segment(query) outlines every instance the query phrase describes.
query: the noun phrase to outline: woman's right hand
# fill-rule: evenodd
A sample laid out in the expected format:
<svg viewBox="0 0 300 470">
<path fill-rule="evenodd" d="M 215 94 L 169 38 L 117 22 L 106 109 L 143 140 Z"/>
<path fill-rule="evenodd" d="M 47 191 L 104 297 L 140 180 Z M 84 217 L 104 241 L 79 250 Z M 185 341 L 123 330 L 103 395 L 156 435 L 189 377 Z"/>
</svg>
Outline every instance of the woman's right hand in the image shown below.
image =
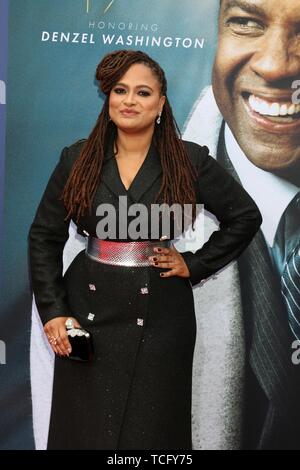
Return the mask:
<svg viewBox="0 0 300 470">
<path fill-rule="evenodd" d="M 72 318 L 74 323 L 74 327 L 81 327 L 77 320 L 72 317 L 57 317 L 47 322 L 44 326 L 44 331 L 51 346 L 53 351 L 57 354 L 63 356 L 69 356 L 72 350 L 71 345 L 68 338 L 67 331 L 65 323 L 68 318 Z"/>
</svg>

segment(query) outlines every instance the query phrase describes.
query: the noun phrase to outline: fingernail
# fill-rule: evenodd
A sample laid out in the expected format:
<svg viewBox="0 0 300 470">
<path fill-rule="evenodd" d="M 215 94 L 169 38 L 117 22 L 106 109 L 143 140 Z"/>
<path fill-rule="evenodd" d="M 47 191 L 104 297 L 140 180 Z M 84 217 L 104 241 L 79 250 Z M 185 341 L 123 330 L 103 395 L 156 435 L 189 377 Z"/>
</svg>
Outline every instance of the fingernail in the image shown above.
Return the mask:
<svg viewBox="0 0 300 470">
<path fill-rule="evenodd" d="M 163 277 L 164 277 L 164 273 L 160 273 L 160 276 Z"/>
<path fill-rule="evenodd" d="M 68 350 L 68 353 L 71 353 L 72 349 L 70 348 L 68 348 L 67 352 Z"/>
<path fill-rule="evenodd" d="M 153 249 L 155 250 L 153 251 L 160 252 L 162 251 L 161 248 L 157 248 L 159 247 Z"/>
</svg>

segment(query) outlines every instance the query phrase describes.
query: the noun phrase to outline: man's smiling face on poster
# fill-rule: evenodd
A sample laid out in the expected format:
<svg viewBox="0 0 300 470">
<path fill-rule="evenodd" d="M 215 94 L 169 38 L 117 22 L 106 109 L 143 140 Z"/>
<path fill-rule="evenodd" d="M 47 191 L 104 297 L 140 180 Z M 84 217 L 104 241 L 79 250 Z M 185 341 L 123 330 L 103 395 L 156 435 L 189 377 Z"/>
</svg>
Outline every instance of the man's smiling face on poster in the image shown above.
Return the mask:
<svg viewBox="0 0 300 470">
<path fill-rule="evenodd" d="M 293 83 L 300 78 L 300 0 L 222 0 L 220 7 L 218 48 L 213 69 L 213 89 L 219 108 L 234 134 L 240 146 L 252 163 L 265 170 L 279 172 L 300 164 L 300 104 L 293 104 L 292 96 L 295 91 L 292 87 Z"/>
</svg>

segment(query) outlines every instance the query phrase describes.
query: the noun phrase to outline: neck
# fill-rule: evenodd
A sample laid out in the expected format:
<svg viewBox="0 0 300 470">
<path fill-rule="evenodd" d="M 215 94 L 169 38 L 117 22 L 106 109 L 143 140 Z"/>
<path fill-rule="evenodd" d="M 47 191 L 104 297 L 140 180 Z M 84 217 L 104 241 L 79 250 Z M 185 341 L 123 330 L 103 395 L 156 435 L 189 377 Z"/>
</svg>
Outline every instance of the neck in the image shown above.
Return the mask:
<svg viewBox="0 0 300 470">
<path fill-rule="evenodd" d="M 126 133 L 119 129 L 118 128 L 117 138 L 117 142 L 118 156 L 124 155 L 129 156 L 129 155 L 135 158 L 144 157 L 146 153 L 147 153 L 151 143 L 153 134 L 153 130 L 151 128 L 151 132 L 145 132 L 138 134 L 137 133 L 131 134 Z"/>
</svg>

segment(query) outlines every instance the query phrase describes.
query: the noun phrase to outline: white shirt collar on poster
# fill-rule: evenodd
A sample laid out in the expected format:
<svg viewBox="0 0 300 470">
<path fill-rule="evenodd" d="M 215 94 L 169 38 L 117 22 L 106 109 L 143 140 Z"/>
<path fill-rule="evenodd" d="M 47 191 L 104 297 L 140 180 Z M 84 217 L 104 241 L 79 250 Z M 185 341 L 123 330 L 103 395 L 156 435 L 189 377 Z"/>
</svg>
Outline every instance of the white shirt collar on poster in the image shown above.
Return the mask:
<svg viewBox="0 0 300 470">
<path fill-rule="evenodd" d="M 263 222 L 261 228 L 266 241 L 271 248 L 273 246 L 276 233 L 280 220 L 285 210 L 291 201 L 299 191 L 299 188 L 291 183 L 267 171 L 261 169 L 252 164 L 242 151 L 227 124 L 225 127 L 225 143 L 228 155 L 240 179 L 243 186 L 253 199 L 254 199 L 260 210 L 263 218 Z"/>
</svg>

